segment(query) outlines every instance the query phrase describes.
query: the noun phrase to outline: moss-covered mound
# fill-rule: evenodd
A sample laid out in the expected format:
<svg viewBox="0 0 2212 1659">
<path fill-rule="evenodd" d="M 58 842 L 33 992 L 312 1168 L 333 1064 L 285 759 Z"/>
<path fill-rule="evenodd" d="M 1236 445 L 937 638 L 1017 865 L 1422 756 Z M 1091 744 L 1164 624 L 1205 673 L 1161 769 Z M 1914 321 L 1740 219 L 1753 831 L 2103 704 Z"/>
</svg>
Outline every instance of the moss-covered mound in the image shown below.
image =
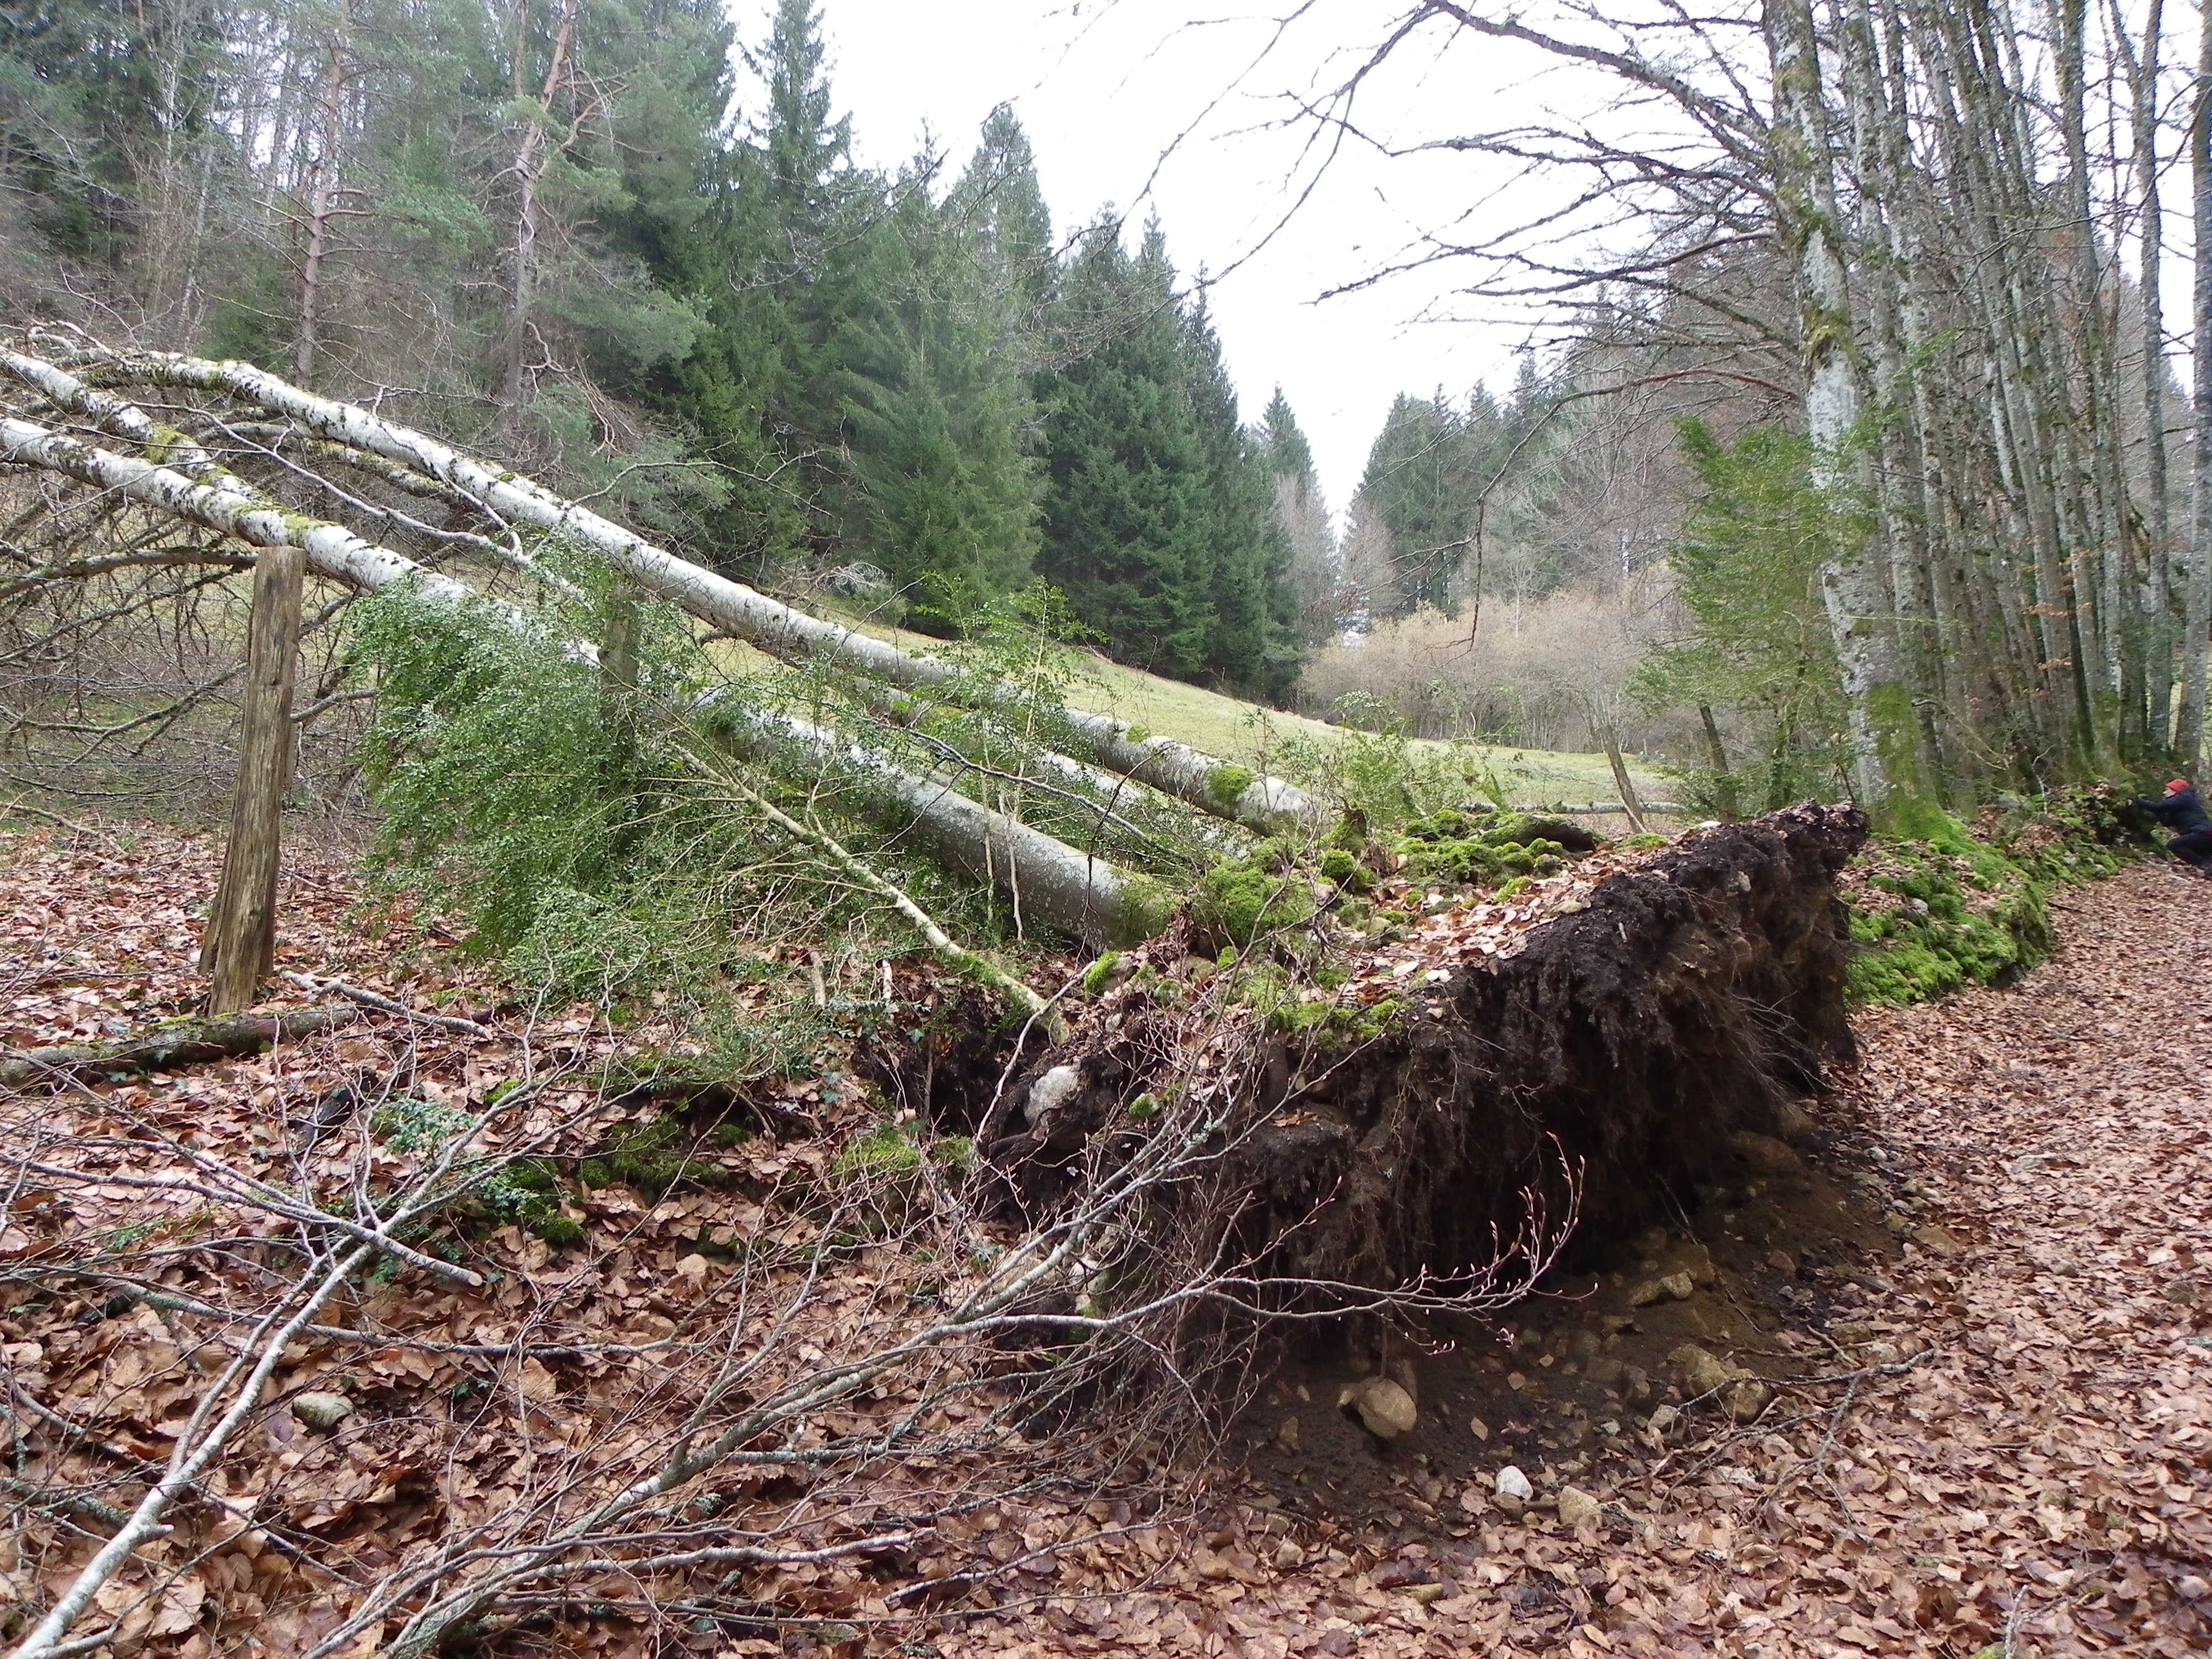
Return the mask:
<svg viewBox="0 0 2212 1659">
<path fill-rule="evenodd" d="M 1929 842 L 1885 842 L 1870 848 L 1846 878 L 1851 939 L 1863 947 L 1853 958 L 1848 983 L 1850 997 L 1862 1003 L 1907 1004 L 1976 984 L 2004 983 L 2048 954 L 2052 942 L 2045 884 L 2027 869 L 1984 845 L 1969 853 L 1953 853 Z"/>
<path fill-rule="evenodd" d="M 1840 882 L 1850 914 L 1850 938 L 1860 945 L 1850 969 L 1849 994 L 1859 1003 L 1909 1004 L 1974 985 L 2007 984 L 2047 956 L 2054 945 L 2048 896 L 2060 884 L 2108 877 L 2143 845 L 2125 820 L 2124 804 L 2112 789 L 2101 786 L 1990 809 L 1971 832 L 1946 818 L 1927 839 L 1884 837 L 1862 852 Z"/>
</svg>

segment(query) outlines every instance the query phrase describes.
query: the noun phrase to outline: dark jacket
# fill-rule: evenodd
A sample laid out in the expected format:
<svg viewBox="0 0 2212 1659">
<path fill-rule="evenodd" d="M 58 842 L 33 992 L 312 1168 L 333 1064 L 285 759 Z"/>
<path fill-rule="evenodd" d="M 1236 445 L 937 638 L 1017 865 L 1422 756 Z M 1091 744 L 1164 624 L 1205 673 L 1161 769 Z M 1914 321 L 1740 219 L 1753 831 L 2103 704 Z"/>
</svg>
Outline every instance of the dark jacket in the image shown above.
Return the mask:
<svg viewBox="0 0 2212 1659">
<path fill-rule="evenodd" d="M 2212 830 L 2212 817 L 2209 817 L 2194 788 L 2180 790 L 2158 799 L 2139 798 L 2135 803 L 2160 818 L 2167 829 L 2179 835 L 2198 831 Z"/>
</svg>

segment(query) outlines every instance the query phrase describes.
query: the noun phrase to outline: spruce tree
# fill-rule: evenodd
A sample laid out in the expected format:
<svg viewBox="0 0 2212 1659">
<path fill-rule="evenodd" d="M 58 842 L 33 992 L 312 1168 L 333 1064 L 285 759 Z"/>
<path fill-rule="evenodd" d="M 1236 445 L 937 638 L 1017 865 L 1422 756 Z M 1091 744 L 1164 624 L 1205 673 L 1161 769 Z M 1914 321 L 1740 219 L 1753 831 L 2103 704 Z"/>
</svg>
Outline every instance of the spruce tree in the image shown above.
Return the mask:
<svg viewBox="0 0 2212 1659">
<path fill-rule="evenodd" d="M 1215 683 L 1240 694 L 1280 702 L 1295 684 L 1300 662 L 1295 596 L 1288 585 L 1291 544 L 1276 514 L 1268 465 L 1238 420 L 1237 403 L 1203 292 L 1185 319 L 1182 343 L 1188 395 L 1204 470 L 1205 536 L 1203 579 L 1213 609 L 1200 666 Z"/>
<path fill-rule="evenodd" d="M 1261 417 L 1257 439 L 1265 465 L 1272 477 L 1291 479 L 1302 492 L 1317 489 L 1318 482 L 1311 448 L 1279 384 Z"/>
<path fill-rule="evenodd" d="M 1056 279 L 1050 215 L 1042 191 L 1030 141 L 1010 106 L 1002 104 L 992 112 L 981 130 L 977 149 L 946 203 L 946 213 L 974 239 L 978 255 L 990 269 L 993 288 L 1003 294 L 1010 307 L 1006 321 L 1021 328 L 1033 328 L 1041 319 L 1026 313 L 1048 301 Z"/>
<path fill-rule="evenodd" d="M 1088 348 L 1064 367 L 1039 377 L 1049 478 L 1038 570 L 1064 590 L 1079 619 L 1102 635 L 1116 659 L 1172 677 L 1189 678 L 1204 664 L 1215 620 L 1207 585 L 1209 513 L 1204 455 L 1190 404 L 1180 319 L 1163 235 L 1152 227 L 1133 260 L 1121 243 L 1118 221 L 1103 216 L 1085 234 L 1064 283 L 1060 327 L 1072 348 Z"/>
<path fill-rule="evenodd" d="M 1025 581 L 1036 547 L 1036 485 L 1022 437 L 1032 410 L 1014 331 L 1024 307 L 998 256 L 990 216 L 963 193 L 988 155 L 979 152 L 976 165 L 940 205 L 927 196 L 928 157 L 910 170 L 869 274 L 867 308 L 838 342 L 846 368 L 846 410 L 853 464 L 865 502 L 862 545 L 907 597 L 916 623 L 951 627 L 980 604 Z"/>
<path fill-rule="evenodd" d="M 1295 636 L 1299 646 L 1309 648 L 1325 643 L 1339 631 L 1340 578 L 1333 528 L 1310 446 L 1281 388 L 1278 386 L 1254 435 L 1261 459 L 1272 482 L 1275 514 L 1291 550 L 1286 582 L 1295 612 Z"/>
<path fill-rule="evenodd" d="M 1441 391 L 1425 401 L 1401 394 L 1395 400 L 1374 445 L 1359 487 L 1358 501 L 1389 536 L 1393 590 L 1388 609 L 1391 614 L 1406 615 L 1425 605 L 1448 610 L 1470 528 L 1471 510 L 1466 422 Z"/>
<path fill-rule="evenodd" d="M 664 406 L 689 426 L 733 485 L 714 526 L 721 563 L 757 577 L 772 576 L 790 562 L 836 562 L 860 520 L 846 456 L 844 345 L 865 309 L 866 273 L 887 231 L 884 185 L 851 161 L 849 118 L 835 118 L 817 9 L 811 0 L 779 0 L 766 40 L 742 55 L 761 87 L 757 114 L 705 171 L 706 206 L 693 233 L 665 256 L 684 271 L 683 288 L 706 319 L 691 356 L 670 371 Z"/>
</svg>

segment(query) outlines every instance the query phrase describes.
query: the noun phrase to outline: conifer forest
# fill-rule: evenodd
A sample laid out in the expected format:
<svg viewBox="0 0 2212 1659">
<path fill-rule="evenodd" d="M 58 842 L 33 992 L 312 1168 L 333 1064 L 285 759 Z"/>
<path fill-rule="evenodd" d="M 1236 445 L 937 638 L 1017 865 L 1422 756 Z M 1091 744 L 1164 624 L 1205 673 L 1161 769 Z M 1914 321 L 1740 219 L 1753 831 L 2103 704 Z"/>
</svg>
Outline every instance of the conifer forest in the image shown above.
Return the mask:
<svg viewBox="0 0 2212 1659">
<path fill-rule="evenodd" d="M 720 1659 L 780 1655 L 2174 1656 L 2212 1641 L 2212 822 L 2199 802 L 2212 668 L 2212 9 L 2151 0 L 1303 0 L 1226 10 L 993 0 L 909 14 L 871 0 L 0 0 L 0 1659 Z M 885 87 L 843 66 L 900 27 L 918 131 L 896 162 Z"/>
</svg>

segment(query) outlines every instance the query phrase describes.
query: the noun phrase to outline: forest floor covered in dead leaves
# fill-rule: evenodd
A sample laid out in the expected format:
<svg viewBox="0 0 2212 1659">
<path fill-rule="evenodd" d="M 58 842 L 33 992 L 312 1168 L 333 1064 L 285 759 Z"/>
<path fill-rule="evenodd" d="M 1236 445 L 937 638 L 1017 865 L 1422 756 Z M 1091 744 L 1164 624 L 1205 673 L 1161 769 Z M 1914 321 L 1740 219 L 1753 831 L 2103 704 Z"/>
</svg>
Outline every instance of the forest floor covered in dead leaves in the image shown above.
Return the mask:
<svg viewBox="0 0 2212 1659">
<path fill-rule="evenodd" d="M 1000 1637 L 1009 1651 L 1373 1655 L 1662 1653 L 1740 1656 L 2198 1654 L 2212 1647 L 2212 886 L 2148 863 L 2059 899 L 2060 950 L 2018 986 L 1858 1018 L 1862 1064 L 1820 1103 L 1811 1177 L 1893 1240 L 1869 1249 L 1848 1222 L 1827 1229 L 1819 1273 L 1794 1260 L 1779 1299 L 1761 1298 L 1748 1265 L 1799 1240 L 1736 1237 L 1753 1206 L 1695 1217 L 1644 1267 L 1695 1272 L 1698 1297 L 1638 1315 L 1692 1320 L 1713 1304 L 1700 1339 L 1723 1358 L 1789 1382 L 1748 1425 L 1704 1406 L 1660 1431 L 1615 1389 L 1553 1389 L 1515 1441 L 1499 1419 L 1425 1426 L 1452 1454 L 1375 1450 L 1401 1496 L 1358 1519 L 1267 1492 L 1176 1561 L 1176 1577 L 1212 1581 L 1020 1619 Z M 1572 1341 L 1530 1342 L 1525 1325 L 1501 1361 L 1514 1395 L 1572 1362 Z M 1514 1518 L 1493 1498 L 1495 1473 L 1510 1461 L 1528 1475 L 1537 1498 Z M 1570 1288 L 1600 1305 L 1639 1273 L 1629 1263 Z M 1598 1500 L 1595 1517 L 1563 1524 L 1558 1495 L 1563 1487 Z"/>
<path fill-rule="evenodd" d="M 1655 1653 L 1741 1655 L 2203 1653 L 2212 1641 L 2212 890 L 2145 864 L 2059 898 L 2060 951 L 2019 987 L 1860 1018 L 1861 1063 L 1811 1109 L 1802 1160 L 1711 1201 L 1455 1351 L 1420 1360 L 1421 1425 L 1396 1444 L 1373 1443 L 1335 1408 L 1342 1359 L 1299 1359 L 1230 1436 L 1222 1464 L 1157 1525 L 1127 1504 L 968 1503 L 943 1515 L 932 1543 L 858 1569 L 762 1584 L 813 1618 L 679 1639 L 703 1659 L 770 1652 L 1310 1654 Z M 217 1523 L 206 1556 L 148 1606 L 137 1645 L 187 1655 L 235 1651 L 251 1626 L 264 1652 L 301 1650 L 368 1579 L 464 1515 L 514 1504 L 510 1417 L 554 1450 L 592 1446 L 596 1411 L 641 1412 L 659 1359 L 642 1352 L 501 1364 L 503 1341 L 667 1344 L 714 1263 L 715 1194 L 643 1202 L 616 1186 L 570 1204 L 605 1247 L 561 1252 L 507 1228 L 483 1247 L 524 1270 L 498 1293 L 362 1298 L 389 1342 L 302 1347 L 279 1396 L 345 1382 L 359 1412 L 327 1443 L 276 1416 L 232 1477 L 281 1548 Z M 98 848 L 18 840 L 0 877 L 0 1039 L 14 1048 L 117 1036 L 190 1006 L 191 899 L 213 885 L 208 844 L 159 835 Z M 218 1137 L 283 1147 L 286 1100 L 319 1101 L 367 1068 L 404 1069 L 416 1096 L 470 1099 L 513 1064 L 507 1045 L 369 1017 L 291 1052 L 124 1085 L 114 1099 L 194 1146 Z M 195 1381 L 147 1308 L 49 1326 L 0 1319 L 10 1384 L 103 1433 L 106 1479 L 160 1453 Z M 295 866 L 282 967 L 339 975 L 404 1002 L 515 1023 L 488 987 L 433 974 L 421 949 L 401 972 L 345 918 L 351 879 L 335 860 Z M 784 1183 L 831 1157 L 841 1103 L 817 1086 L 791 1106 L 818 1134 L 710 1148 L 769 1212 Z M 143 1194 L 93 1184 L 76 1218 L 10 1212 L 0 1260 L 67 1238 L 110 1237 Z M 1766 1379 L 1772 1398 L 1747 1423 L 1694 1398 L 1677 1356 L 1686 1342 Z M 76 1551 L 65 1528 L 9 1548 L 15 1596 L 54 1586 Z M 543 1010 L 533 1042 L 624 1047 Z M 973 1594 L 906 1599 L 900 1579 L 938 1577 Z M 1500 1502 L 1495 1480 L 1509 1462 L 1529 1480 L 1527 1504 Z M 1640 1285 L 1680 1274 L 1694 1293 L 1639 1303 Z M 568 1645 L 613 1654 L 640 1650 L 605 1631 Z M 805 1507 L 768 1486 L 750 1501 Z"/>
</svg>

